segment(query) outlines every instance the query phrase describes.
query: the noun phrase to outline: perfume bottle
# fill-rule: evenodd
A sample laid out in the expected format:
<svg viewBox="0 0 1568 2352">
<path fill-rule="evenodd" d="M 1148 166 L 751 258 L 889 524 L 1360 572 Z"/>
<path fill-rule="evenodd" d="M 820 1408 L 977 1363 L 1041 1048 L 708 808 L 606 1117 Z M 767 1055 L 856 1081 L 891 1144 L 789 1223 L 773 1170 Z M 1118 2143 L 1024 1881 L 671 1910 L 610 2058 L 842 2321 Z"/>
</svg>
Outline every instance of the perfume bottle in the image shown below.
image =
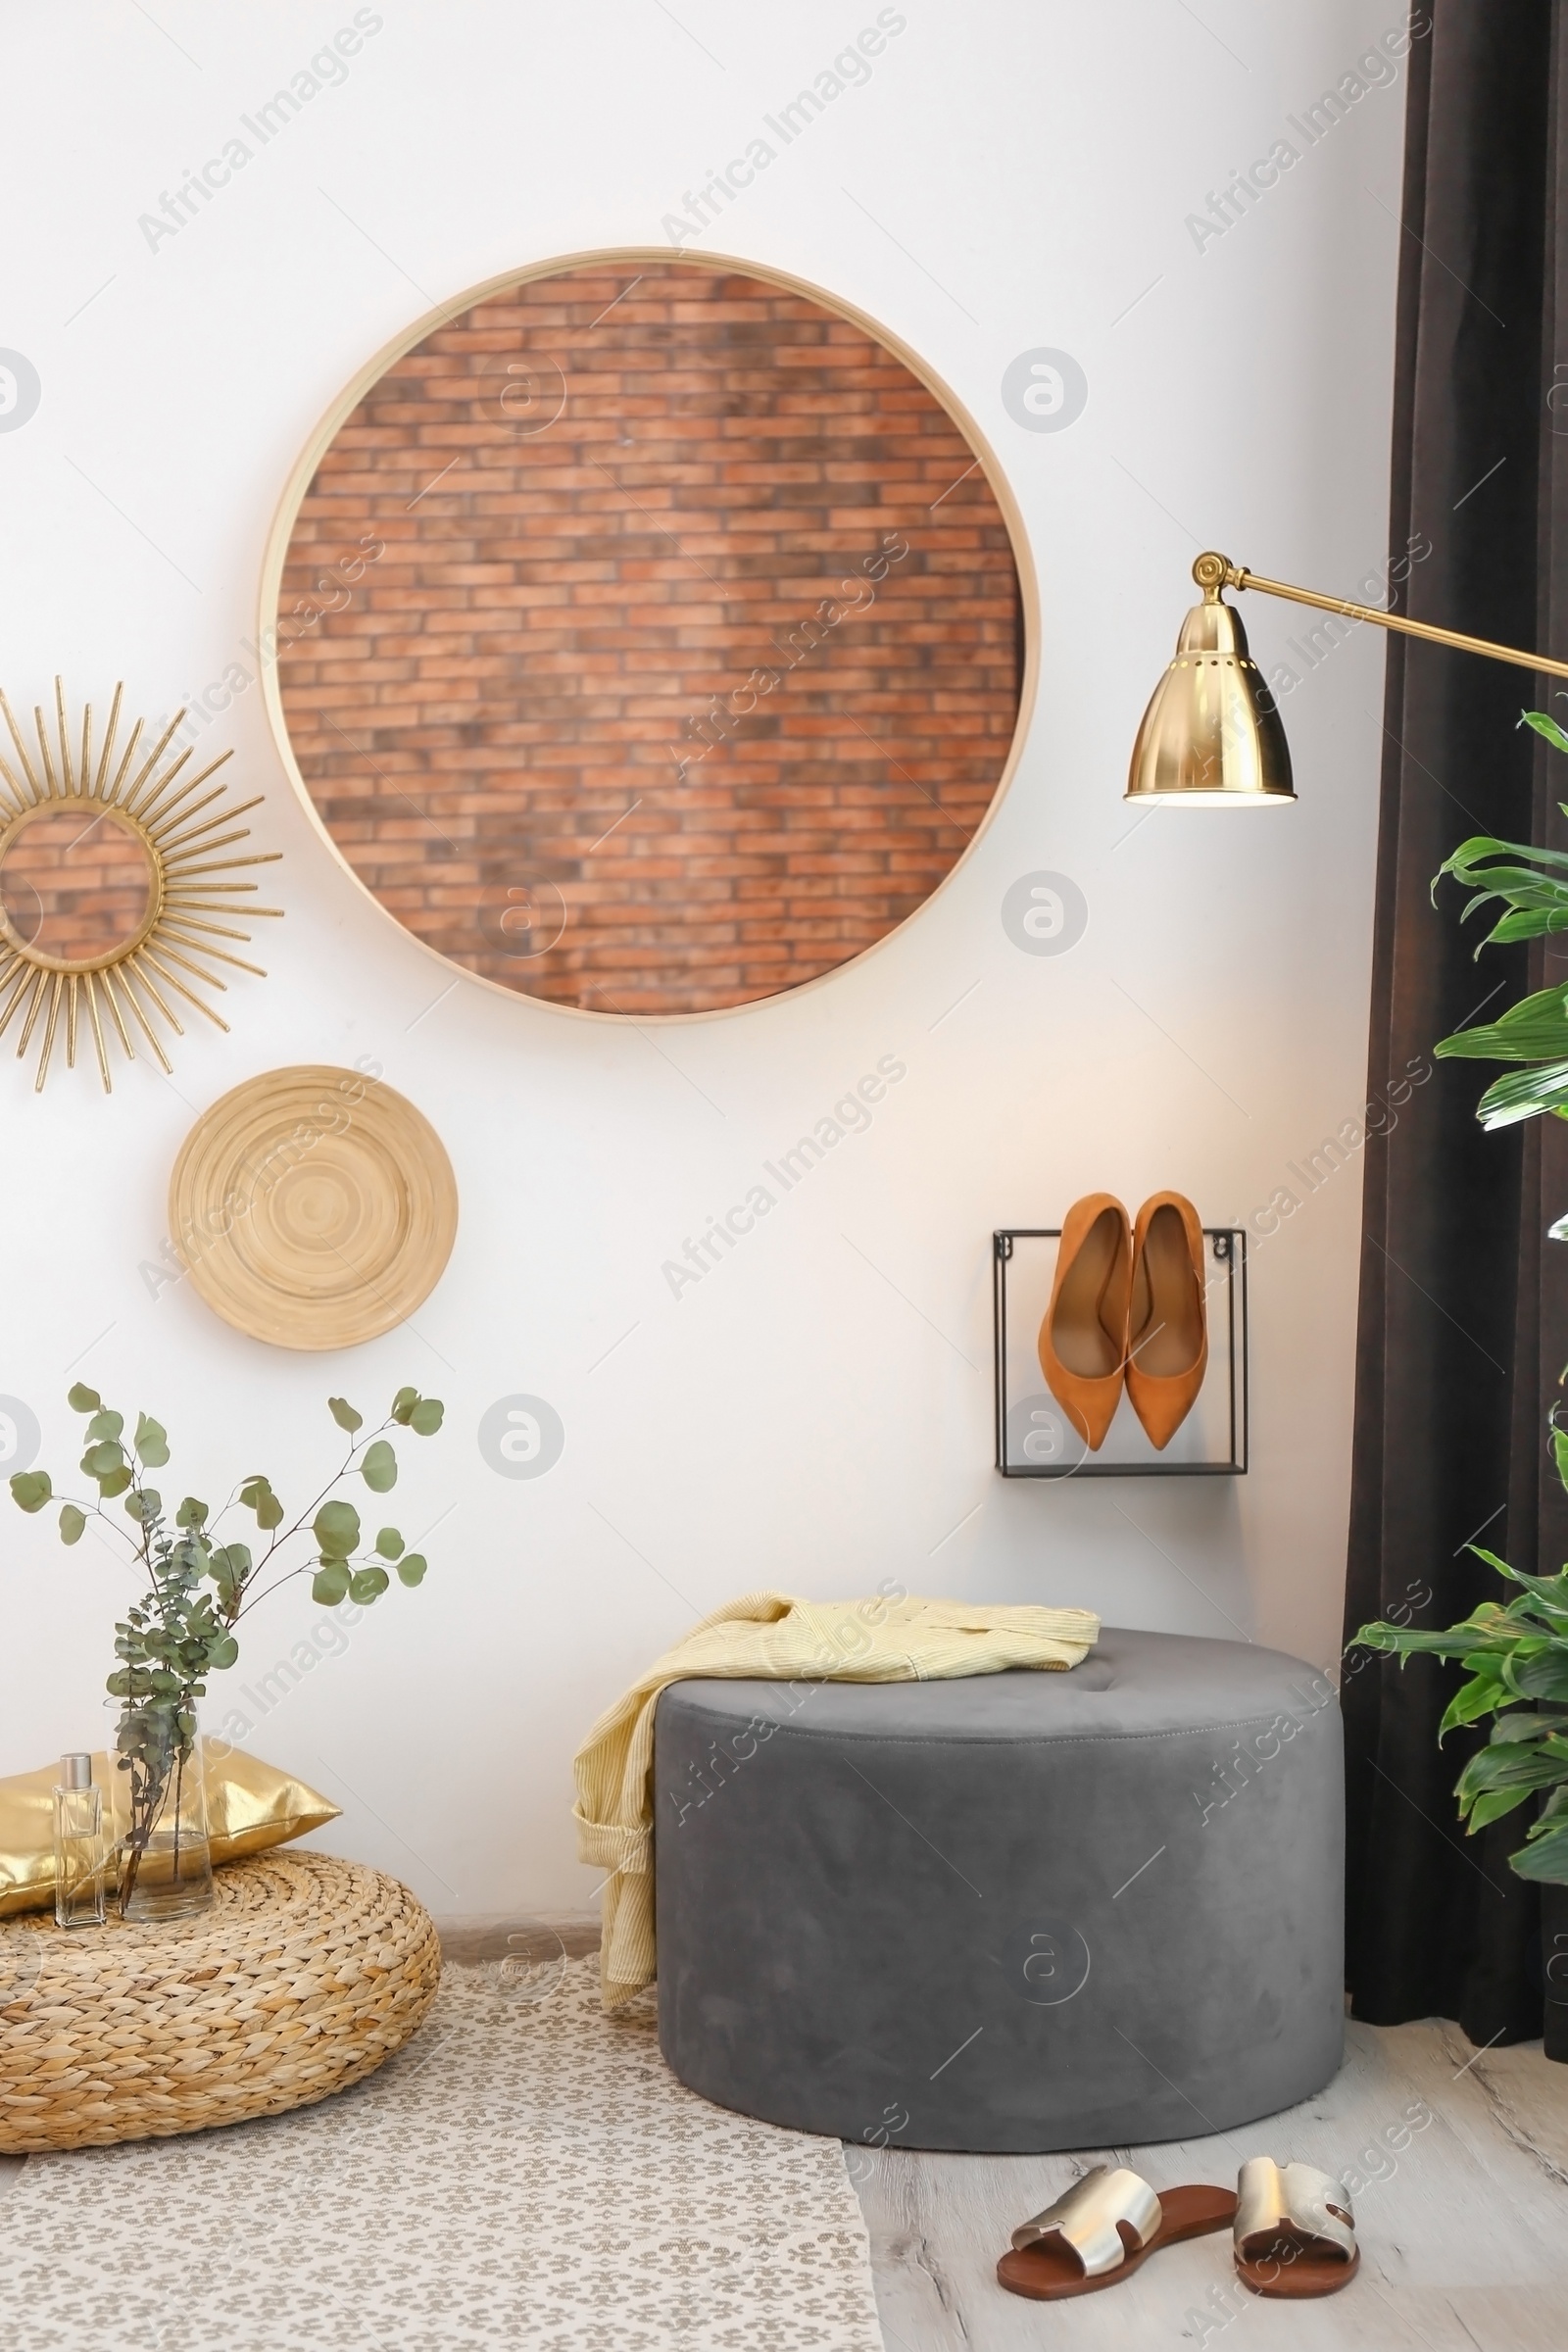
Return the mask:
<svg viewBox="0 0 1568 2352">
<path fill-rule="evenodd" d="M 102 1791 L 93 1783 L 90 1753 L 68 1753 L 61 1758 L 61 1780 L 54 1792 L 55 1808 L 56 1922 L 63 1930 L 104 1924 L 107 1854 Z"/>
</svg>

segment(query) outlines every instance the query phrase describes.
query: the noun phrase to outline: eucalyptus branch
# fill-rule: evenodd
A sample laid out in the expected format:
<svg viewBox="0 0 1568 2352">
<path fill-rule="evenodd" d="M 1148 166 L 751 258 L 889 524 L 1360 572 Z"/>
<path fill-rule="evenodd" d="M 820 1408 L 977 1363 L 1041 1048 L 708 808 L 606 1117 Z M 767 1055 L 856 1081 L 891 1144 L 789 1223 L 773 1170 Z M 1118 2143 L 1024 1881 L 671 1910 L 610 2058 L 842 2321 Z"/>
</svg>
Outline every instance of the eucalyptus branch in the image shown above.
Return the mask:
<svg viewBox="0 0 1568 2352">
<path fill-rule="evenodd" d="M 125 1564 L 129 1567 L 144 1564 L 145 1555 L 142 1546 L 131 1539 L 128 1531 L 97 1501 L 82 1502 L 74 1497 L 56 1495 L 49 1497 L 61 1503 L 62 1507 L 80 1511 L 84 1519 L 98 1519 L 117 1538 L 127 1545 Z"/>
<path fill-rule="evenodd" d="M 356 1454 L 363 1448 L 360 1441 L 351 1442 L 342 1467 L 305 1508 L 291 1527 L 274 1534 L 253 1572 L 259 1574 L 269 1563 L 276 1550 L 304 1528 L 344 1478 L 350 1475 L 354 1467 Z M 398 1424 L 390 1417 L 362 1444 L 366 1447 Z"/>
<path fill-rule="evenodd" d="M 276 1579 L 274 1583 L 248 1597 L 229 1622 L 237 1623 L 262 1601 L 302 1576 L 312 1573 L 317 1563 L 307 1560 L 298 1567 L 288 1571 Z"/>
<path fill-rule="evenodd" d="M 411 1387 L 398 1391 L 384 1423 L 366 1436 L 363 1417 L 341 1397 L 328 1399 L 329 1411 L 351 1440 L 342 1465 L 291 1524 L 265 1474 L 243 1479 L 215 1516 L 206 1503 L 186 1494 L 169 1520 L 163 1495 L 145 1477 L 170 1461 L 164 1426 L 142 1412 L 127 1444 L 124 1418 L 80 1383 L 68 1396 L 73 1409 L 89 1417 L 80 1468 L 98 1487 L 97 1500 L 87 1504 L 57 1496 L 47 1471 L 19 1472 L 9 1481 L 13 1499 L 29 1514 L 57 1501 L 61 1541 L 77 1544 L 91 1516 L 126 1539 L 128 1532 L 104 1506 L 118 1496 L 137 1530 L 130 1556 L 143 1569 L 147 1588 L 115 1628 L 117 1665 L 106 1686 L 122 1706 L 116 1739 L 121 1768 L 129 1773 L 131 1826 L 121 1888 L 122 1912 L 128 1901 L 144 1852 L 196 1745 L 196 1701 L 205 1695 L 208 1676 L 233 1666 L 240 1650 L 232 1629 L 257 1603 L 313 1569 L 312 1596 L 321 1606 L 368 1605 L 389 1588 L 391 1567 L 405 1586 L 418 1586 L 428 1566 L 421 1554 L 409 1552 L 397 1528 L 383 1527 L 364 1553 L 360 1513 L 338 1491 L 356 1474 L 374 1495 L 395 1486 L 399 1468 L 387 1432 L 400 1428 L 424 1437 L 440 1430 L 445 1407 Z M 218 1542 L 218 1526 L 237 1504 L 252 1511 L 269 1541 L 259 1560 L 242 1542 Z M 317 1547 L 305 1562 L 265 1585 L 260 1580 L 281 1547 L 308 1531 Z"/>
</svg>

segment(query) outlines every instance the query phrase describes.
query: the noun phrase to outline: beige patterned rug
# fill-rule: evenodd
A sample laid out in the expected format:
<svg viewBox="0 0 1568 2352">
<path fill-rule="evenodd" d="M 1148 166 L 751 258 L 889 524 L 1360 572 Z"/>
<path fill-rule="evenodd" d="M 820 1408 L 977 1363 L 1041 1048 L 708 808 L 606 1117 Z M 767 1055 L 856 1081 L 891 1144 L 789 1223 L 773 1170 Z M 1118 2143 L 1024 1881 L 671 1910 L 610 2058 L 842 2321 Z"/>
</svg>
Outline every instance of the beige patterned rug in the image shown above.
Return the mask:
<svg viewBox="0 0 1568 2352">
<path fill-rule="evenodd" d="M 659 2055 L 652 1996 L 610 2020 L 599 2009 L 593 1957 L 539 1970 L 448 1966 L 434 2011 L 416 2038 L 372 2079 L 313 2109 L 190 2136 L 30 2158 L 0 2208 L 0 2311 L 36 2352 L 881 2352 L 866 2237 L 839 2143 L 775 2129 L 711 2106 L 677 2083 Z"/>
</svg>

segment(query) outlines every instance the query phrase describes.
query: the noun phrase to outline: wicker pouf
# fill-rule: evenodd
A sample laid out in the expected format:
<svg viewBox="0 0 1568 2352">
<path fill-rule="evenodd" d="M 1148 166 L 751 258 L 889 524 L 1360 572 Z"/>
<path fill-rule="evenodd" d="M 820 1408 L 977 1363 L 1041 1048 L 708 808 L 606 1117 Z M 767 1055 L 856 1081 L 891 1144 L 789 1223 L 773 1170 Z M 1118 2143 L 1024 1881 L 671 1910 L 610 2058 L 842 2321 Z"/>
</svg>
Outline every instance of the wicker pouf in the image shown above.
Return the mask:
<svg viewBox="0 0 1568 2352">
<path fill-rule="evenodd" d="M 437 1990 L 442 1957 L 433 1921 L 406 1886 L 373 1869 L 315 1853 L 273 1853 L 226 1866 L 215 1874 L 216 1907 L 201 1919 L 168 1926 L 127 1925 L 113 1917 L 102 1930 L 59 1931 L 47 1913 L 0 1926 L 0 2152 L 18 2154 L 181 2133 L 268 2115 L 321 2099 L 372 2073 L 416 2031 Z"/>
</svg>

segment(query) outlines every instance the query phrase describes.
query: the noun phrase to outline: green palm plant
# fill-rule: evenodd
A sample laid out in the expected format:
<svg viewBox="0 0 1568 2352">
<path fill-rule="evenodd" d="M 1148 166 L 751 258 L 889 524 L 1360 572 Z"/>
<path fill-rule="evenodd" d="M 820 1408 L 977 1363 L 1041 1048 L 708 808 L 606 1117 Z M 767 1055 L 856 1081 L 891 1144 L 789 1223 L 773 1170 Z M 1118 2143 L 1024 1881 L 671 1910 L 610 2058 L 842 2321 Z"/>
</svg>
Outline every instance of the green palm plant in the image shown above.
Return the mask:
<svg viewBox="0 0 1568 2352">
<path fill-rule="evenodd" d="M 1477 1117 L 1489 1132 L 1544 1113 L 1568 1117 L 1568 987 L 1560 984 L 1528 996 L 1492 1023 L 1463 1030 L 1436 1047 L 1438 1057 L 1474 1058 L 1526 1065 L 1487 1087 L 1477 1105 Z M 1477 835 L 1463 842 L 1441 867 L 1432 890 L 1446 874 L 1474 893 L 1460 915 L 1463 922 L 1499 902 L 1504 910 L 1477 947 L 1477 957 L 1488 945 L 1514 943 L 1568 931 L 1568 855 Z M 1524 712 L 1521 718 L 1559 752 L 1568 753 L 1568 734 L 1544 712 Z M 1564 1238 L 1561 1221 L 1551 1229 L 1554 1238 Z"/>
<path fill-rule="evenodd" d="M 1450 1701 L 1440 1724 L 1440 1740 L 1456 1727 L 1494 1716 L 1489 1742 L 1467 1761 L 1455 1787 L 1461 1817 L 1471 1835 L 1535 1797 L 1546 1798 L 1510 1866 L 1523 1879 L 1568 1885 L 1568 1567 L 1550 1579 L 1524 1574 L 1481 1545 L 1468 1548 L 1520 1591 L 1506 1603 L 1486 1601 L 1459 1625 L 1441 1631 L 1415 1630 L 1380 1621 L 1361 1627 L 1356 1643 L 1402 1657 L 1423 1653 L 1460 1661 L 1470 1677 Z M 1568 1119 L 1568 986 L 1561 983 L 1528 996 L 1490 1024 L 1460 1031 L 1436 1047 L 1439 1057 L 1485 1059 L 1520 1065 L 1485 1089 L 1476 1115 L 1489 1132 L 1545 1113 Z M 1494 906 L 1502 908 L 1477 949 L 1568 932 L 1568 855 L 1477 835 L 1462 843 L 1443 865 L 1432 888 L 1446 874 L 1472 893 L 1461 920 Z M 1557 752 L 1568 753 L 1568 735 L 1546 712 L 1531 711 L 1520 717 Z M 1558 1425 L 1553 1406 L 1550 1441 L 1558 1476 L 1568 1491 L 1568 1434 Z M 1552 1239 L 1568 1239 L 1567 1214 L 1548 1228 Z"/>
<path fill-rule="evenodd" d="M 1568 1569 L 1549 1579 L 1520 1573 L 1483 1546 L 1471 1545 L 1478 1556 L 1523 1591 L 1506 1605 L 1486 1601 L 1463 1623 L 1443 1631 L 1411 1630 L 1381 1621 L 1361 1627 L 1355 1641 L 1371 1649 L 1459 1659 L 1471 1677 L 1453 1696 L 1440 1724 L 1440 1740 L 1457 1726 L 1494 1715 L 1490 1740 L 1465 1765 L 1455 1786 L 1461 1819 L 1471 1835 L 1544 1791 L 1550 1792 L 1522 1848 L 1509 1859 L 1517 1876 L 1538 1881 L 1568 1883 Z M 1561 1473 L 1565 1438 L 1555 1433 L 1558 1466 Z"/>
</svg>

